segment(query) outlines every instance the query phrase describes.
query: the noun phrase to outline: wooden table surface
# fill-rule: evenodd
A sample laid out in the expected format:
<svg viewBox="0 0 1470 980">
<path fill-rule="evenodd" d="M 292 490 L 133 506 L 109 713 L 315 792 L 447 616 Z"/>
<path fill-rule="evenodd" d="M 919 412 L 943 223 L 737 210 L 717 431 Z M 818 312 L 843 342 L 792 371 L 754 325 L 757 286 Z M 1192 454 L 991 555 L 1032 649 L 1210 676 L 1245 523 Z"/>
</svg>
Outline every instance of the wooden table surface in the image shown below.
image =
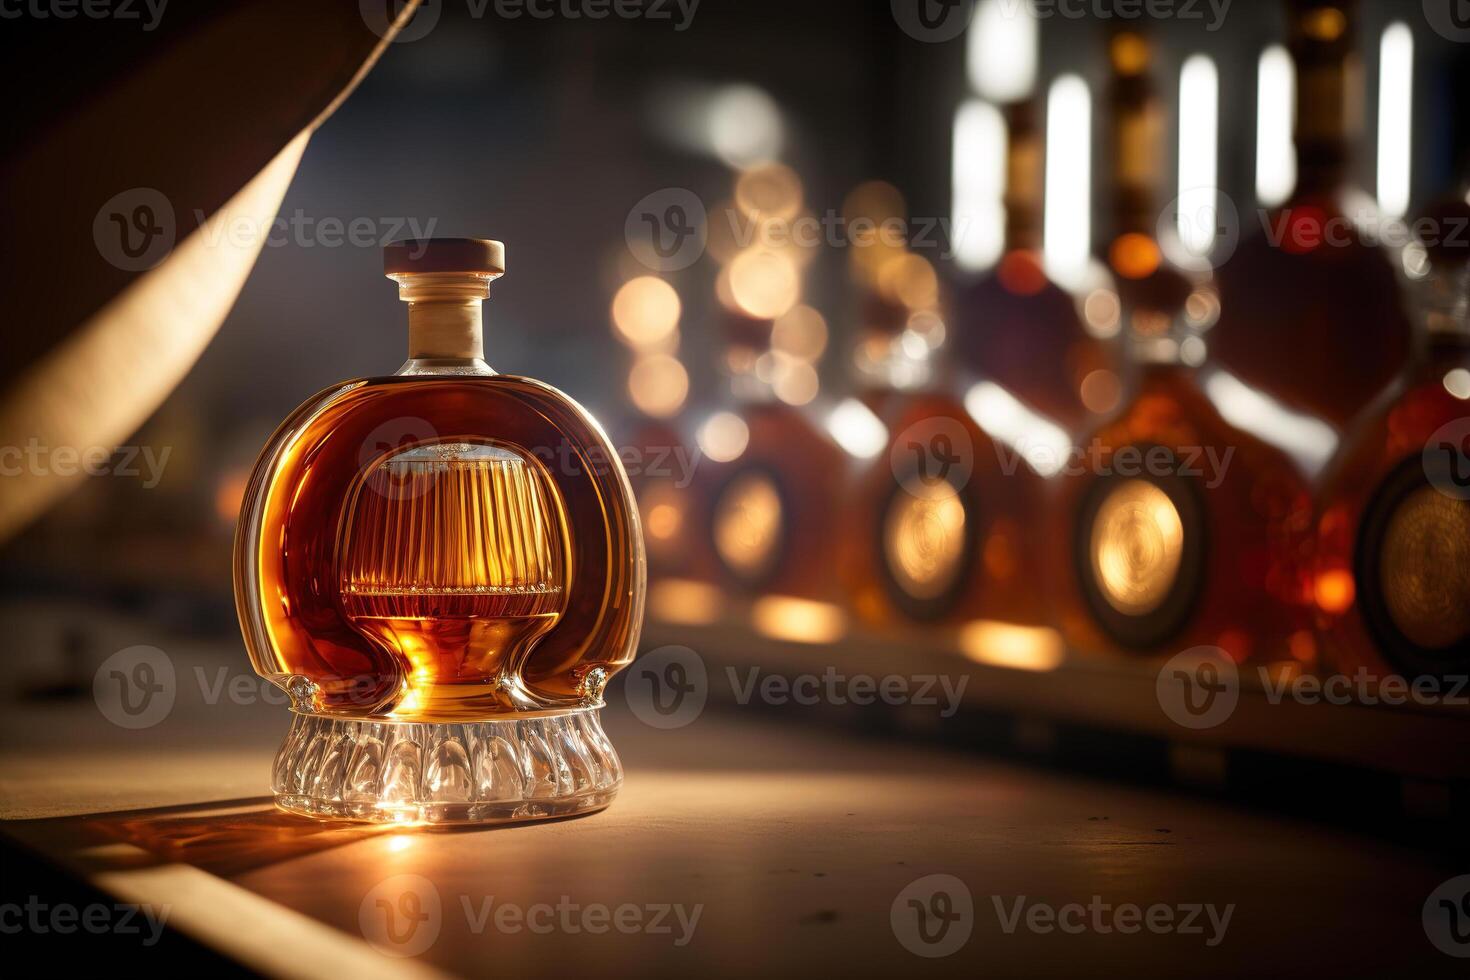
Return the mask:
<svg viewBox="0 0 1470 980">
<path fill-rule="evenodd" d="M 182 697 L 166 723 L 135 733 L 109 726 L 89 700 L 6 712 L 0 733 L 0 830 L 124 900 L 170 906 L 169 925 L 255 970 L 284 976 L 644 976 L 923 973 L 1037 976 L 1087 971 L 1158 976 L 1338 971 L 1462 975 L 1464 964 L 1435 950 L 1420 923 L 1425 900 L 1457 870 L 1441 856 L 1376 839 L 1212 801 L 1035 770 L 936 748 L 838 735 L 714 709 L 677 732 L 655 732 L 615 702 L 606 722 L 629 772 L 621 796 L 602 814 L 558 822 L 487 830 L 423 831 L 320 824 L 275 812 L 266 794 L 270 758 L 288 720 L 284 708 L 262 704 L 204 704 Z M 923 958 L 910 951 L 917 922 L 910 885 L 933 874 L 958 878 L 973 910 L 950 924 L 969 938 L 946 958 Z M 1124 903 L 1231 910 L 1223 936 L 1200 911 L 1201 933 L 1102 931 Z M 1062 912 L 1077 933 L 1028 929 L 1025 910 L 1105 903 L 1106 913 Z M 948 882 L 949 910 L 963 909 L 961 886 Z"/>
</svg>

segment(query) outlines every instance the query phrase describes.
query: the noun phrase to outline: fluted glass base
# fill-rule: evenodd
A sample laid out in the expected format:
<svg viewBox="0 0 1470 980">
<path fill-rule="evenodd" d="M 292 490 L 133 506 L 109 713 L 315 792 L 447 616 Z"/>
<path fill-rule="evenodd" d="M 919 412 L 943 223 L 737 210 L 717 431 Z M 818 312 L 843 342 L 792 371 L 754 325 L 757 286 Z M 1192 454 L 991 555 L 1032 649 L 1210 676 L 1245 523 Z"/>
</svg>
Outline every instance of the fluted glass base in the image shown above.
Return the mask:
<svg viewBox="0 0 1470 980">
<path fill-rule="evenodd" d="M 494 823 L 545 819 L 595 811 L 608 805 L 622 784 L 622 765 L 601 727 L 597 709 L 580 709 L 545 715 L 466 723 L 406 723 L 353 720 L 298 713 L 275 762 L 272 784 L 279 808 L 306 816 L 376 822 L 455 824 Z"/>
</svg>

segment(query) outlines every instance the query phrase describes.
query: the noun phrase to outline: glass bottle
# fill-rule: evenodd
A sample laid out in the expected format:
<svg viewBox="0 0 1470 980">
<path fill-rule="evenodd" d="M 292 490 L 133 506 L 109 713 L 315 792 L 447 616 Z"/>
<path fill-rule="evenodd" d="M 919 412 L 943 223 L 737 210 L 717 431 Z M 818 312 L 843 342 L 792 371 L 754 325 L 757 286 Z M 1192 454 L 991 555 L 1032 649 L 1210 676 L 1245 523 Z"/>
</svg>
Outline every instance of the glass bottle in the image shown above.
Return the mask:
<svg viewBox="0 0 1470 980">
<path fill-rule="evenodd" d="M 1108 301 L 1115 306 L 1136 377 L 1132 393 L 1109 420 L 1080 440 L 1056 485 L 1053 560 L 1059 592 L 1057 619 L 1071 649 L 1083 653 L 1166 654 L 1201 645 L 1221 647 L 1234 659 L 1283 660 L 1311 639 L 1306 603 L 1311 502 L 1299 459 L 1262 435 L 1274 424 L 1305 424 L 1222 371 L 1205 369 L 1205 332 L 1215 322 L 1220 303 L 1208 274 L 1175 266 L 1155 237 L 1162 144 L 1158 102 L 1147 75 L 1150 56 L 1146 39 L 1126 30 L 1112 38 L 1110 102 L 1115 236 L 1105 254 L 1116 294 Z"/>
<path fill-rule="evenodd" d="M 1353 147 L 1362 124 L 1361 66 L 1356 53 L 1356 3 L 1351 0 L 1288 0 L 1289 47 L 1296 71 L 1296 123 L 1297 185 L 1284 206 L 1261 215 L 1261 229 L 1252 231 L 1219 270 L 1223 306 L 1211 350 L 1242 380 L 1293 407 L 1310 412 L 1341 430 L 1394 378 L 1408 354 L 1410 332 L 1390 254 L 1364 232 L 1376 216 L 1374 201 L 1352 181 Z"/>
<path fill-rule="evenodd" d="M 1405 250 L 1405 264 L 1418 313 L 1416 352 L 1405 372 L 1381 394 L 1335 462 L 1320 491 L 1314 592 L 1324 652 L 1333 671 L 1351 676 L 1364 671 L 1373 683 L 1392 673 L 1412 678 L 1443 678 L 1470 672 L 1470 263 L 1462 237 L 1457 248 L 1433 244 Z M 1467 227 L 1470 211 L 1463 199 L 1437 209 L 1427 226 L 1440 230 Z"/>
<path fill-rule="evenodd" d="M 724 325 L 729 340 L 725 355 L 735 401 L 733 409 L 716 413 L 702 427 L 699 440 L 702 453 L 696 484 L 706 551 L 713 556 L 718 581 L 726 594 L 746 604 L 753 628 L 771 638 L 821 644 L 839 639 L 847 629 L 836 563 L 840 525 L 835 505 L 850 463 L 845 452 L 810 408 L 782 402 L 755 366 L 770 338 L 771 322 L 726 311 Z"/>
<path fill-rule="evenodd" d="M 911 328 L 895 344 L 881 326 L 871 331 L 893 351 L 887 359 L 874 359 L 859 397 L 879 415 L 887 439 L 882 452 L 856 473 L 851 490 L 843 566 L 852 607 L 869 626 L 883 629 L 917 623 L 962 626 L 980 623 L 1037 626 L 1048 620 L 1038 560 L 1023 538 L 1038 522 L 1043 480 L 1028 457 L 1026 441 L 1038 438 L 1064 450 L 1070 431 L 1045 414 L 1055 410 L 1076 426 L 1087 413 L 1080 398 L 1082 370 L 1096 370 L 1103 347 L 1082 328 L 1071 296 L 1047 279 L 1040 262 L 1041 148 L 1029 102 L 1008 109 L 1006 250 L 997 271 L 962 293 L 954 305 L 956 325 L 948 327 L 931 311 L 907 311 L 897 324 L 903 332 L 906 317 L 935 319 L 927 334 L 944 340 L 926 345 Z M 919 371 L 905 348 L 922 348 L 926 358 Z M 965 403 L 970 394 L 980 417 Z M 1005 424 L 985 428 L 999 415 Z"/>
<path fill-rule="evenodd" d="M 1049 278 L 1042 263 L 1043 173 L 1044 150 L 1034 99 L 1006 106 L 1005 242 L 996 268 L 957 295 L 954 304 L 953 356 L 958 369 L 989 379 L 1073 435 L 1116 407 L 1121 390 L 1116 339 L 1097 335 L 1085 327 L 1073 296 Z"/>
<path fill-rule="evenodd" d="M 705 464 L 683 412 L 671 419 L 642 415 L 627 422 L 619 442 L 626 459 L 636 461 L 636 470 L 630 466 L 630 478 L 644 531 L 649 577 L 647 608 L 650 620 L 684 626 L 706 626 L 719 620 L 724 614 L 725 601 L 716 584 L 718 572 L 712 551 L 705 544 L 699 501 L 699 476 Z"/>
<path fill-rule="evenodd" d="M 598 809 L 609 804 L 621 784 L 621 766 L 597 719 L 605 684 L 634 655 L 642 621 L 645 568 L 639 519 L 619 456 L 590 415 L 564 394 L 533 379 L 496 374 L 483 359 L 481 309 L 490 282 L 504 273 L 504 249 L 498 241 L 435 239 L 389 244 L 383 266 L 409 308 L 409 359 L 392 375 L 344 382 L 312 396 L 284 422 L 263 450 L 245 495 L 235 546 L 236 599 L 244 636 L 256 672 L 287 691 L 296 718 L 274 764 L 273 787 L 279 807 L 302 814 L 374 821 L 491 822 L 534 819 Z"/>
</svg>

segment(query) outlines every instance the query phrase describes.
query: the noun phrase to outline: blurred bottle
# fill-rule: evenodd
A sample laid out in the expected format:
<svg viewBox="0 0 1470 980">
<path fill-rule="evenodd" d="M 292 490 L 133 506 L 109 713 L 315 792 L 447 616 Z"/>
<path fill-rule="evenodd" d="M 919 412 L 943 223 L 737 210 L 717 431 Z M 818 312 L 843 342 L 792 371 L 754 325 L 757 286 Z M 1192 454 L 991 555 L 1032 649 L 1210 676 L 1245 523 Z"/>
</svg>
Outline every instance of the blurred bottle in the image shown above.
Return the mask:
<svg viewBox="0 0 1470 980">
<path fill-rule="evenodd" d="M 1085 328 L 1073 296 L 1049 279 L 1042 263 L 1044 149 L 1034 99 L 1006 106 L 1005 239 L 1002 256 L 993 270 L 957 295 L 954 305 L 954 359 L 958 369 L 993 381 L 1073 434 L 1115 408 L 1121 393 L 1117 339 L 1098 336 Z"/>
<path fill-rule="evenodd" d="M 1035 551 L 1024 539 L 1038 530 L 1043 479 L 1026 456 L 1027 440 L 1048 434 L 1051 445 L 1064 449 L 1071 430 L 1087 413 L 1081 398 L 1081 369 L 1106 369 L 1102 346 L 1082 330 L 1071 297 L 1047 279 L 1040 262 L 1041 148 L 1029 102 L 1009 112 L 1007 249 L 997 271 L 968 290 L 957 304 L 958 327 L 948 327 L 935 311 L 908 310 L 908 327 L 896 335 L 882 328 L 889 321 L 904 327 L 903 316 L 880 321 L 860 345 L 860 399 L 882 421 L 883 449 L 856 472 L 848 503 L 843 568 L 853 609 L 870 627 L 887 628 L 912 623 L 959 625 L 971 622 L 1040 625 L 1048 618 Z M 1061 414 L 1061 425 L 1045 415 L 1047 409 Z M 980 419 L 965 402 L 969 394 Z"/>
<path fill-rule="evenodd" d="M 1259 230 L 1246 215 L 1241 219 L 1245 240 L 1219 271 L 1223 301 L 1221 324 L 1211 345 L 1216 356 L 1248 383 L 1343 430 L 1397 372 L 1407 356 L 1410 330 L 1389 253 L 1365 236 L 1366 225 L 1377 220 L 1375 202 L 1353 183 L 1353 150 L 1360 133 L 1363 110 L 1361 67 L 1356 51 L 1356 0 L 1288 0 L 1289 48 L 1295 66 L 1297 185 L 1283 207 L 1263 214 Z"/>
<path fill-rule="evenodd" d="M 1463 675 L 1470 670 L 1470 249 L 1464 236 L 1470 213 L 1464 197 L 1438 204 L 1417 228 L 1431 234 L 1405 251 L 1405 267 L 1416 308 L 1416 351 L 1407 369 L 1379 397 L 1335 462 L 1320 494 L 1315 596 L 1324 649 L 1332 669 L 1348 675 L 1363 669 L 1376 679 L 1395 672 L 1412 678 Z"/>
<path fill-rule="evenodd" d="M 693 546 L 697 533 L 691 484 L 698 465 L 698 452 L 688 425 L 689 413 L 680 407 L 670 417 L 640 411 L 619 425 L 618 445 L 638 503 L 645 538 L 650 586 L 672 578 L 691 579 L 709 577 L 709 568 L 699 568 L 699 550 Z M 640 367 L 636 362 L 630 375 L 630 386 L 672 383 L 640 376 Z"/>
<path fill-rule="evenodd" d="M 837 576 L 838 500 L 850 459 L 808 406 L 810 391 L 796 398 L 781 385 L 778 366 L 768 359 L 772 322 L 728 312 L 724 315 L 727 340 L 725 360 L 735 404 L 706 418 L 697 436 L 701 457 L 695 482 L 699 531 L 725 593 L 753 603 L 750 612 L 755 629 L 773 638 L 805 642 L 832 642 L 846 630 Z M 778 391 L 803 404 L 793 405 L 778 396 Z"/>
<path fill-rule="evenodd" d="M 1079 442 L 1056 485 L 1053 554 L 1059 601 L 1056 616 L 1072 649 L 1083 652 L 1172 653 L 1200 645 L 1223 647 L 1236 661 L 1258 656 L 1274 659 L 1309 637 L 1305 545 L 1310 531 L 1310 498 L 1297 465 L 1285 451 L 1261 438 L 1263 429 L 1297 420 L 1222 371 L 1204 371 L 1205 333 L 1215 322 L 1221 305 L 1208 271 L 1186 271 L 1170 262 L 1155 235 L 1164 153 L 1160 107 L 1149 77 L 1150 43 L 1140 34 L 1123 30 L 1110 44 L 1112 75 L 1107 93 L 1112 149 L 1113 238 L 1104 257 L 1114 279 L 1113 294 L 1094 294 L 1092 303 L 1114 307 L 1137 378 L 1135 389 L 1115 415 Z"/>
</svg>

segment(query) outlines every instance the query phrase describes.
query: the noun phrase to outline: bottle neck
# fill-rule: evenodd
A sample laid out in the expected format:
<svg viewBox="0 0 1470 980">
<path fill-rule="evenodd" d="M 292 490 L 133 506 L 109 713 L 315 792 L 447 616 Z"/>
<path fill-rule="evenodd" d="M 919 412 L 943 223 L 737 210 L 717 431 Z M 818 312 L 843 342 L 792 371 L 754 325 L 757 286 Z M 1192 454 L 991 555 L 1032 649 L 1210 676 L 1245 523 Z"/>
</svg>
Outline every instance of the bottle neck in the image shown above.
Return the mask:
<svg viewBox="0 0 1470 980">
<path fill-rule="evenodd" d="M 485 373 L 490 370 L 484 361 L 482 304 L 488 295 L 489 277 L 477 274 L 451 273 L 415 273 L 393 276 L 400 289 L 400 299 L 409 304 L 409 360 L 405 367 L 407 373 Z"/>
<path fill-rule="evenodd" d="M 1008 252 L 1040 250 L 1042 242 L 1044 166 L 1041 135 L 1038 130 L 1034 103 L 1028 100 L 1010 105 L 1006 110 L 1007 141 L 1004 202 L 1006 217 L 1004 250 Z"/>
<path fill-rule="evenodd" d="M 1109 89 L 1110 121 L 1112 231 L 1114 236 L 1129 234 L 1154 235 L 1157 226 L 1160 191 L 1164 177 L 1162 115 L 1157 96 L 1146 74 L 1142 70 L 1134 74 L 1115 74 Z"/>
<path fill-rule="evenodd" d="M 1296 74 L 1296 119 L 1294 139 L 1298 162 L 1297 195 L 1331 193 L 1349 183 L 1353 149 L 1362 121 L 1362 71 L 1355 47 L 1353 13 L 1348 4 L 1302 3 L 1293 6 L 1288 38 Z"/>
<path fill-rule="evenodd" d="M 1420 330 L 1430 345 L 1458 346 L 1470 344 L 1470 264 L 1456 267 L 1431 267 L 1427 275 L 1410 287 L 1420 314 Z"/>
</svg>

